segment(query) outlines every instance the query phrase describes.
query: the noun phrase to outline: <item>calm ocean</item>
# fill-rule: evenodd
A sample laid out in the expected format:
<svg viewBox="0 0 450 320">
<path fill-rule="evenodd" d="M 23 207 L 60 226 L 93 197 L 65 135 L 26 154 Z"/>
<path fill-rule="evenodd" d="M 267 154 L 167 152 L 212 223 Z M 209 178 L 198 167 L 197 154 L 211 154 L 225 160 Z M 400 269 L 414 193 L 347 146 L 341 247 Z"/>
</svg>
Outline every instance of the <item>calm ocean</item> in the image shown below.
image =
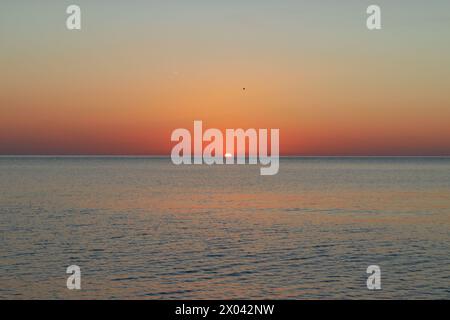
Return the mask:
<svg viewBox="0 0 450 320">
<path fill-rule="evenodd" d="M 392 298 L 411 299 L 450 298 L 450 158 L 281 158 L 279 175 L 260 176 L 259 165 L 219 166 L 174 166 L 169 158 L 1 157 L 0 164 L 0 298 L 75 299 L 81 298 L 172 299 L 290 298 L 295 299 L 324 298 Z M 369 291 L 366 286 L 366 268 L 373 264 L 381 266 L 382 291 Z M 82 267 L 81 291 L 66 289 L 66 267 L 74 264 Z"/>
</svg>

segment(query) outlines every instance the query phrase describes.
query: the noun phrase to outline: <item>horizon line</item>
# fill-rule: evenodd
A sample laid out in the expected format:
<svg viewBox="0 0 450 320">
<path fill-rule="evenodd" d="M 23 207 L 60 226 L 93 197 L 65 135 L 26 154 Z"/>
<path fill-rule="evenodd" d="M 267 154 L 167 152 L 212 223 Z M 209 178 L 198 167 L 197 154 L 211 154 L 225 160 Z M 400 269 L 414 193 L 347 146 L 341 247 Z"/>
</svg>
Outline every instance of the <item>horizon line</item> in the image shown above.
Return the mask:
<svg viewBox="0 0 450 320">
<path fill-rule="evenodd" d="M 170 155 L 129 155 L 95 154 L 92 155 L 88 154 L 77 154 L 69 155 L 57 154 L 53 155 L 39 154 L 20 154 L 16 155 L 13 154 L 9 155 L 0 155 L 0 158 L 23 157 L 23 158 L 30 157 L 39 157 L 44 158 L 48 157 L 63 158 L 126 158 L 170 158 Z M 450 155 L 280 155 L 279 158 L 450 158 Z M 244 158 L 248 158 L 247 154 Z"/>
</svg>

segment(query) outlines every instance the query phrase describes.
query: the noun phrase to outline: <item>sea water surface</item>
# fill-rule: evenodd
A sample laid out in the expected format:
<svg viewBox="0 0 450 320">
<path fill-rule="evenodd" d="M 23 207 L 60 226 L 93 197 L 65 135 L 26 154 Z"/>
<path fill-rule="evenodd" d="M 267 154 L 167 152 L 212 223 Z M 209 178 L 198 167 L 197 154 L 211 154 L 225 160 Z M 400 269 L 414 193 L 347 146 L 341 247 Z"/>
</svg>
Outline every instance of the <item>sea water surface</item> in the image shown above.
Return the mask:
<svg viewBox="0 0 450 320">
<path fill-rule="evenodd" d="M 258 165 L 174 166 L 169 158 L 93 157 L 1 157 L 0 165 L 0 298 L 65 299 L 226 299 L 243 298 L 281 299 L 344 298 L 380 299 L 390 298 L 411 299 L 450 299 L 450 158 L 282 158 L 278 175 L 261 177 Z M 368 265 L 380 265 L 382 290 L 370 291 L 366 286 Z M 81 267 L 81 290 L 68 290 L 66 269 L 70 264 Z"/>
</svg>

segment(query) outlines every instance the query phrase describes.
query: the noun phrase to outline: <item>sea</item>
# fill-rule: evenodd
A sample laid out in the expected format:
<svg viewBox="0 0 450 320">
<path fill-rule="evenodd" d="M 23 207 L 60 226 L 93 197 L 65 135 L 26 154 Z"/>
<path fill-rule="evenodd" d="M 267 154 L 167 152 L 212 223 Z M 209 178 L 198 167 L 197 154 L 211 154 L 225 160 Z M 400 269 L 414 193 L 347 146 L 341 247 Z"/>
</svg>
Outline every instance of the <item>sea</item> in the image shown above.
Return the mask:
<svg viewBox="0 0 450 320">
<path fill-rule="evenodd" d="M 450 157 L 282 157 L 278 175 L 261 176 L 259 165 L 173 165 L 169 157 L 0 157 L 0 299 L 450 299 Z M 69 290 L 67 267 L 77 265 L 81 272 L 81 290 Z M 369 290 L 368 285 L 368 266 L 379 266 L 381 290 Z"/>
</svg>

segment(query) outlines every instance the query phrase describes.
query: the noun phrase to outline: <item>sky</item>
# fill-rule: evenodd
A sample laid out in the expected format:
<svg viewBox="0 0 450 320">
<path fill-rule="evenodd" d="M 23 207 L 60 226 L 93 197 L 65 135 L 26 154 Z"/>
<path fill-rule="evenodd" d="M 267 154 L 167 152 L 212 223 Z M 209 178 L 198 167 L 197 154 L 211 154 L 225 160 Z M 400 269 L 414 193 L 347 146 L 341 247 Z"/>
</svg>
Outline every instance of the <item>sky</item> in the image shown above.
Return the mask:
<svg viewBox="0 0 450 320">
<path fill-rule="evenodd" d="M 171 132 L 178 127 L 193 130 L 193 120 L 202 120 L 205 128 L 280 128 L 280 151 L 282 155 L 326 156 L 450 155 L 450 2 L 446 0 L 423 1 L 411 0 L 278 1 L 211 0 L 146 1 L 52 0 L 31 1 L 1 0 L 0 8 L 0 155 L 168 155 L 174 144 L 170 140 Z M 377 3 L 382 9 L 382 30 L 370 31 L 366 28 L 366 7 Z M 72 31 L 66 29 L 66 7 L 71 4 L 80 5 L 82 15 L 82 30 Z"/>
</svg>

